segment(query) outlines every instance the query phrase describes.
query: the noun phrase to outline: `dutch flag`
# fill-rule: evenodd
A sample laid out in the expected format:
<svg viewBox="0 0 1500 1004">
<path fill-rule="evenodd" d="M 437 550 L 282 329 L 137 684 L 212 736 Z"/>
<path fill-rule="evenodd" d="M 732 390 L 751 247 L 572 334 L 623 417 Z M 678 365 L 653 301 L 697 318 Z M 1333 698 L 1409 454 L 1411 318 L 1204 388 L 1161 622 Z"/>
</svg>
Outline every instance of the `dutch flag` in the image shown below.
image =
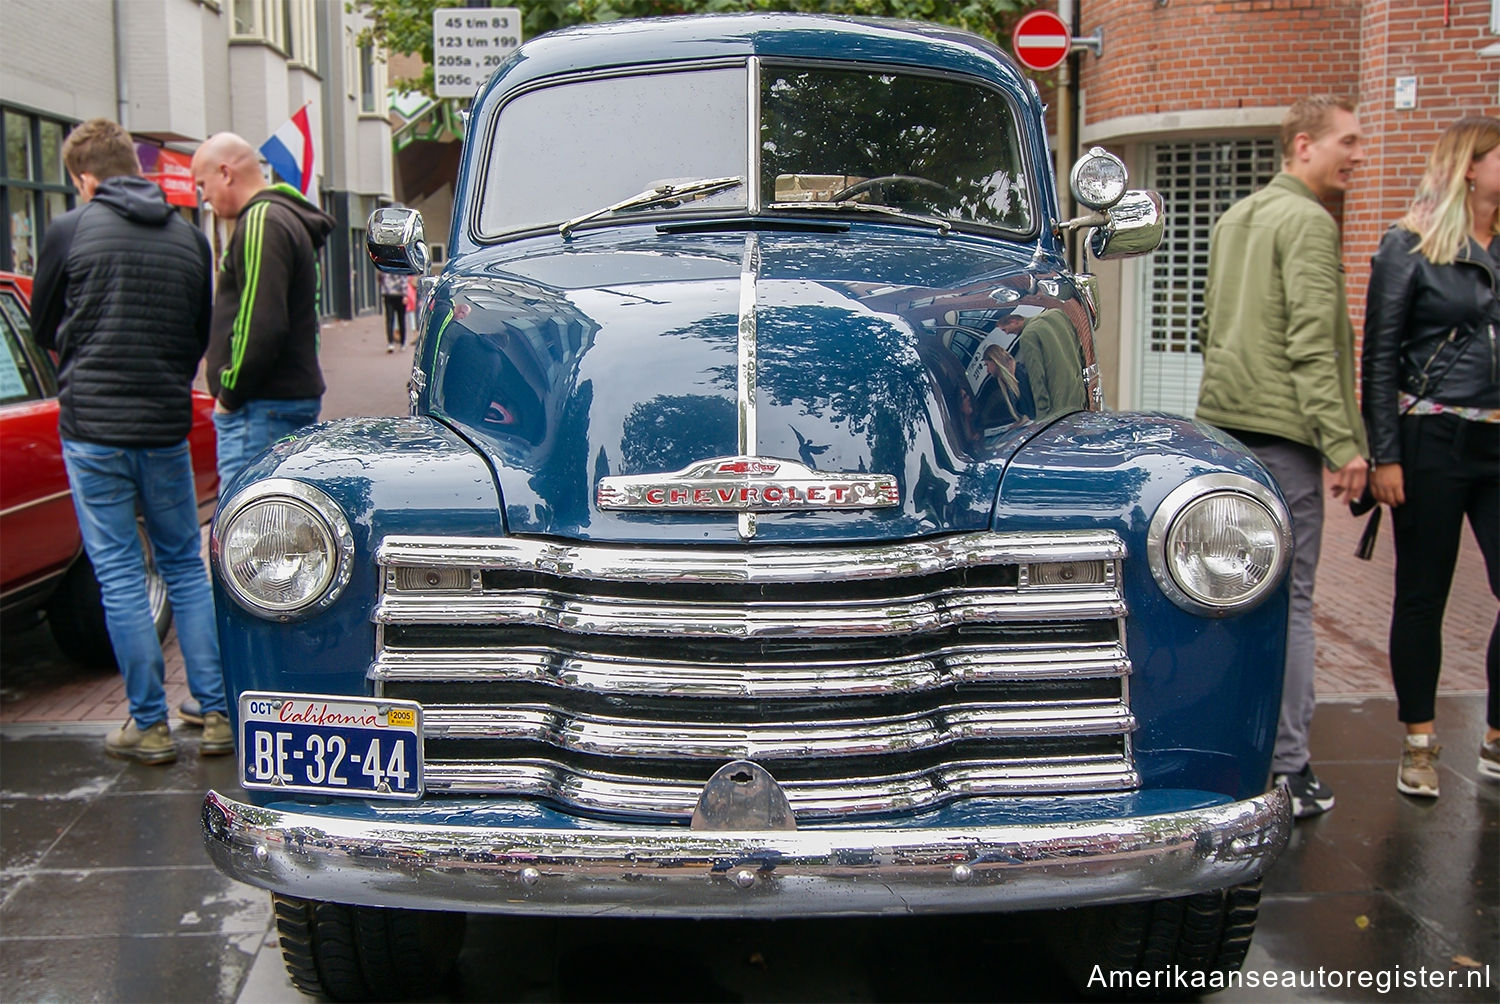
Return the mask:
<svg viewBox="0 0 1500 1004">
<path fill-rule="evenodd" d="M 312 198 L 315 193 L 311 192 L 314 170 L 315 157 L 307 104 L 280 126 L 260 148 L 260 152 L 283 180 L 307 197 Z"/>
</svg>

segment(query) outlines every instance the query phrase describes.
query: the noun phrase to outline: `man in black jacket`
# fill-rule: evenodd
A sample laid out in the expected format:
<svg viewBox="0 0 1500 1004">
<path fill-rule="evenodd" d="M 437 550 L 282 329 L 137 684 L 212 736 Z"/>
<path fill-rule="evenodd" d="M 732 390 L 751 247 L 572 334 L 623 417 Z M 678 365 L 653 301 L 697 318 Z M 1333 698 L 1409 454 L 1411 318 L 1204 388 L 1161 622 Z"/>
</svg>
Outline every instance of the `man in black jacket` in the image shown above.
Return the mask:
<svg viewBox="0 0 1500 1004">
<path fill-rule="evenodd" d="M 222 260 L 207 359 L 207 379 L 217 401 L 215 412 L 221 490 L 228 491 L 232 480 L 250 459 L 274 442 L 317 420 L 325 387 L 318 359 L 318 254 L 334 222 L 287 184 L 268 185 L 254 148 L 237 134 L 221 133 L 209 138 L 194 155 L 191 171 L 204 199 L 220 218 L 236 220 L 234 233 Z"/>
<path fill-rule="evenodd" d="M 130 134 L 111 120 L 94 119 L 76 128 L 63 144 L 63 161 L 84 204 L 52 221 L 40 249 L 32 308 L 35 341 L 60 356 L 59 432 L 84 546 L 100 585 L 109 635 L 126 687 L 132 717 L 105 741 L 109 754 L 153 764 L 173 762 L 178 752 L 167 722 L 163 656 L 150 608 L 136 509 L 140 510 L 174 613 L 189 686 L 203 717 L 202 754 L 233 753 L 209 581 L 201 556 L 196 494 L 188 438 L 192 420 L 191 385 L 207 342 L 211 291 L 211 257 L 206 239 L 168 205 L 159 187 L 142 177 Z"/>
</svg>

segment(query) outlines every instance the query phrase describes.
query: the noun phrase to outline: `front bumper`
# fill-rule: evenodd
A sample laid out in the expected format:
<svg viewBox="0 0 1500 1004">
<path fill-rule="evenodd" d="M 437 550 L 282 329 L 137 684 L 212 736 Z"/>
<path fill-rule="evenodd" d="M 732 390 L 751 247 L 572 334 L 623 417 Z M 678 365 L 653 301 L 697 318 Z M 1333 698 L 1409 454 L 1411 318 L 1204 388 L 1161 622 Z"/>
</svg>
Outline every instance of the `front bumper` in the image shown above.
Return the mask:
<svg viewBox="0 0 1500 1004">
<path fill-rule="evenodd" d="M 221 872 L 246 883 L 308 899 L 377 906 L 520 914 L 709 917 L 760 917 L 1028 910 L 1179 896 L 1251 881 L 1263 874 L 1289 841 L 1292 814 L 1284 787 L 1253 799 L 1171 814 L 1076 822 L 935 829 L 812 828 L 793 831 L 710 831 L 632 827 L 565 830 L 539 828 L 424 825 L 292 813 L 240 803 L 209 791 L 202 817 L 206 850 Z"/>
</svg>

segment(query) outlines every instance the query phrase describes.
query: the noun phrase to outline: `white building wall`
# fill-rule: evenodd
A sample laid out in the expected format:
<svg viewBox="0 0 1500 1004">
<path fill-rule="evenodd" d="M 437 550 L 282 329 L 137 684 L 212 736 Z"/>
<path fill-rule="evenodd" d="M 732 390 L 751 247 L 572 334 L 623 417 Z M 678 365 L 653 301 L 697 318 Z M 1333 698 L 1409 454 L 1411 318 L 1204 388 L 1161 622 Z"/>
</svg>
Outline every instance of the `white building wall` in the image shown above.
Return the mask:
<svg viewBox="0 0 1500 1004">
<path fill-rule="evenodd" d="M 0 101 L 80 121 L 97 116 L 116 118 L 113 0 L 0 0 Z"/>
<path fill-rule="evenodd" d="M 207 122 L 203 70 L 209 64 L 201 22 L 203 7 L 197 0 L 163 0 L 159 2 L 129 2 L 118 5 L 125 74 L 125 126 L 132 131 L 165 140 L 189 140 L 204 137 Z"/>
<path fill-rule="evenodd" d="M 268 45 L 260 43 L 235 42 L 228 47 L 231 129 L 256 147 L 282 124 L 295 108 L 291 103 L 289 80 L 285 57 L 277 50 Z"/>
</svg>

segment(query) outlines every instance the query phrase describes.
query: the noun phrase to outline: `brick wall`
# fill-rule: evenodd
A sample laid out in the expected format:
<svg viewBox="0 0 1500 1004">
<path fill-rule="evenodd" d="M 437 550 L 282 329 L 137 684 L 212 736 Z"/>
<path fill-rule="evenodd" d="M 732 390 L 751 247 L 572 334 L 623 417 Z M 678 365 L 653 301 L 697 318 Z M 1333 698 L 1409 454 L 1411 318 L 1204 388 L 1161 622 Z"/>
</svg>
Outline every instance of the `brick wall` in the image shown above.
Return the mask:
<svg viewBox="0 0 1500 1004">
<path fill-rule="evenodd" d="M 1362 15 L 1363 59 L 1360 69 L 1359 92 L 1361 125 L 1368 135 L 1367 161 L 1345 199 L 1345 265 L 1356 332 L 1361 329 L 1370 260 L 1386 227 L 1406 212 L 1437 137 L 1447 125 L 1467 114 L 1500 115 L 1500 59 L 1481 57 L 1478 50 L 1499 40 L 1488 32 L 1491 0 L 1450 0 L 1446 25 L 1443 3 L 1426 0 L 1364 0 Z M 1416 107 L 1407 111 L 1394 108 L 1395 79 L 1409 76 L 1417 78 Z"/>
<path fill-rule="evenodd" d="M 1361 0 L 1170 0 L 1165 6 L 1151 0 L 1080 0 L 1080 29 L 1083 36 L 1104 28 L 1104 51 L 1102 57 L 1082 56 L 1080 78 L 1088 96 L 1085 120 L 1090 123 L 1131 115 L 1157 114 L 1201 109 L 1282 106 L 1307 93 L 1330 92 L 1353 95 L 1359 86 Z"/>
</svg>

